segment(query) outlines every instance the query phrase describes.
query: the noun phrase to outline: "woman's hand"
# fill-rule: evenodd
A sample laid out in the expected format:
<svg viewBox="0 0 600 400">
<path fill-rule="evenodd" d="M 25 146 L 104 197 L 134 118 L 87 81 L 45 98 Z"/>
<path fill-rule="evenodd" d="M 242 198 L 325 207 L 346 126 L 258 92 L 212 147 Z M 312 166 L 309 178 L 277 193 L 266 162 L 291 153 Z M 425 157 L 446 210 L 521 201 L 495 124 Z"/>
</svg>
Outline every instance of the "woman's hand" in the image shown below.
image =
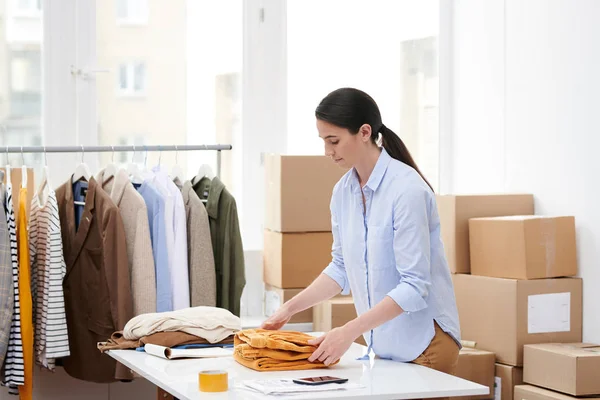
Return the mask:
<svg viewBox="0 0 600 400">
<path fill-rule="evenodd" d="M 336 328 L 325 334 L 308 342 L 310 344 L 319 346 L 315 352 L 309 357 L 308 361 L 311 362 L 318 360 L 322 362 L 327 366 L 331 365 L 341 358 L 345 352 L 349 349 L 353 342 L 356 338 L 345 325 L 341 327 Z"/>
<path fill-rule="evenodd" d="M 289 311 L 288 306 L 287 308 L 285 304 L 281 307 L 270 317 L 261 325 L 261 329 L 272 330 L 279 330 L 289 321 L 294 314 Z"/>
</svg>

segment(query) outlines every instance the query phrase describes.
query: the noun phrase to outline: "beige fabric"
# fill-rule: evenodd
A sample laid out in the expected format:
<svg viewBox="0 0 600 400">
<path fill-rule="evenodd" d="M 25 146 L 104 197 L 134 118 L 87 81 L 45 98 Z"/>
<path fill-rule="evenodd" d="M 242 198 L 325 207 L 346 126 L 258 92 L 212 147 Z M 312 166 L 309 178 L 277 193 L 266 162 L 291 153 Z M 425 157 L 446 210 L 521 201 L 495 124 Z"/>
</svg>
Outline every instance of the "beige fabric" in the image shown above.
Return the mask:
<svg viewBox="0 0 600 400">
<path fill-rule="evenodd" d="M 159 332 L 163 332 L 182 331 L 205 339 L 210 343 L 215 343 L 220 342 L 241 329 L 241 322 L 240 318 L 234 315 L 229 310 L 214 307 L 198 306 L 169 312 L 145 314 L 132 318 L 125 326 L 123 330 L 123 338 L 130 340 L 135 340 Z"/>
<path fill-rule="evenodd" d="M 115 176 L 104 180 L 104 169 L 97 174 L 97 180 L 100 185 L 118 207 L 122 218 L 125 232 L 128 261 L 132 291 L 134 316 L 147 313 L 156 312 L 156 284 L 155 271 L 147 209 L 144 200 L 131 183 L 127 174 L 124 170 L 120 169 Z"/>
<path fill-rule="evenodd" d="M 199 306 L 216 306 L 216 276 L 208 214 L 204 205 L 194 190 L 190 181 L 186 181 L 183 187 L 182 192 L 186 214 L 188 242 L 188 259 L 191 305 L 192 307 Z"/>
</svg>

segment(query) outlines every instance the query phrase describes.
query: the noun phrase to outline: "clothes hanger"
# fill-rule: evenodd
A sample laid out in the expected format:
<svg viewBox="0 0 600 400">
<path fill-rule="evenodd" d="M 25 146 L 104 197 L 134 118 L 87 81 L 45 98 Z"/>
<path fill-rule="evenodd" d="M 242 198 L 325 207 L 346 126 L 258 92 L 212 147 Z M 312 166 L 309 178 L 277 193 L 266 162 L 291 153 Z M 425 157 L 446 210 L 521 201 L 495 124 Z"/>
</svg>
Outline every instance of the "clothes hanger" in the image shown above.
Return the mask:
<svg viewBox="0 0 600 400">
<path fill-rule="evenodd" d="M 91 173 L 86 163 L 85 165 L 84 158 L 84 149 L 83 144 L 81 147 L 82 151 L 82 155 L 81 162 L 76 168 L 72 178 L 72 183 L 74 183 L 80 180 L 89 181 L 90 177 L 91 177 Z"/>
<path fill-rule="evenodd" d="M 118 166 L 115 164 L 114 159 L 114 146 L 111 146 L 112 152 L 112 156 L 111 163 L 107 165 L 104 171 L 103 178 L 103 183 L 105 183 L 115 176 L 118 170 Z"/>
<path fill-rule="evenodd" d="M 208 164 L 202 164 L 199 169 L 196 175 L 192 180 L 192 184 L 195 184 L 203 178 L 206 177 L 211 180 L 214 179 L 215 176 L 211 168 Z"/>
<path fill-rule="evenodd" d="M 133 153 L 131 163 L 128 165 L 127 170 L 130 180 L 133 184 L 142 184 L 143 182 L 143 178 L 140 170 L 138 164 L 134 162 L 135 160 L 135 145 L 133 145 Z"/>
<path fill-rule="evenodd" d="M 38 188 L 38 199 L 40 203 L 44 203 L 48 193 L 50 189 L 49 176 L 48 166 L 47 159 L 46 147 L 44 146 L 43 151 L 44 149 L 44 166 L 42 172 L 42 178 L 40 184 Z"/>
<path fill-rule="evenodd" d="M 171 178 L 174 182 L 176 181 L 183 182 L 184 178 L 183 177 L 183 171 L 181 167 L 179 166 L 178 161 L 178 149 L 176 144 L 175 149 L 176 149 L 175 158 L 176 156 L 175 164 L 171 172 Z M 160 156 L 159 158 L 159 164 L 160 162 Z"/>
<path fill-rule="evenodd" d="M 23 149 L 23 146 L 21 146 L 22 163 L 21 172 L 21 188 L 26 188 L 27 186 L 27 168 L 25 164 Z"/>
<path fill-rule="evenodd" d="M 6 155 L 7 163 L 5 169 L 6 176 L 6 180 L 7 186 L 10 185 L 12 185 L 11 180 L 11 168 L 10 163 L 8 150 L 8 146 L 6 146 Z"/>
</svg>

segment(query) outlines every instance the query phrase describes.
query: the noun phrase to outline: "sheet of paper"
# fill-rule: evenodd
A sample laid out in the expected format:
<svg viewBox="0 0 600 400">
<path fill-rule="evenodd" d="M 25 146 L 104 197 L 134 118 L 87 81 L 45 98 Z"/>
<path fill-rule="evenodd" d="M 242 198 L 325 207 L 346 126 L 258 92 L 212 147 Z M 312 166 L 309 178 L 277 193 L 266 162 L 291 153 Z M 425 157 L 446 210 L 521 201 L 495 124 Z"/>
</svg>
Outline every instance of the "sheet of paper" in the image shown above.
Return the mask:
<svg viewBox="0 0 600 400">
<path fill-rule="evenodd" d="M 557 293 L 534 295 L 528 296 L 528 334 L 560 332 L 570 332 L 570 311 L 571 297 L 568 291 L 563 293 Z"/>
<path fill-rule="evenodd" d="M 342 390 L 360 389 L 365 387 L 359 384 L 353 383 L 335 384 L 335 383 L 320 385 L 304 385 L 295 383 L 290 379 L 282 379 L 274 380 L 246 380 L 242 381 L 242 385 L 263 394 L 288 394 L 312 392 L 318 392 Z"/>
</svg>

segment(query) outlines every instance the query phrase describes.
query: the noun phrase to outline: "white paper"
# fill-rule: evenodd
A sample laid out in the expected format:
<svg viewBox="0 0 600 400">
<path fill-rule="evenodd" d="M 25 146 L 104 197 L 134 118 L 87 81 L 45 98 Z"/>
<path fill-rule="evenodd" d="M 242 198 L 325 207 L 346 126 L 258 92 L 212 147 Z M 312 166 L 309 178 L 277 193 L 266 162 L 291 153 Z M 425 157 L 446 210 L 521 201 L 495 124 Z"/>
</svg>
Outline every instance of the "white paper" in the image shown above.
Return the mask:
<svg viewBox="0 0 600 400">
<path fill-rule="evenodd" d="M 341 390 L 360 389 L 365 387 L 359 384 L 351 383 L 337 384 L 335 383 L 319 385 L 304 385 L 295 383 L 290 379 L 273 379 L 271 380 L 246 380 L 242 381 L 242 385 L 257 392 L 267 395 L 286 394 L 293 394 L 311 392 L 319 392 Z"/>
<path fill-rule="evenodd" d="M 494 385 L 494 400 L 501 400 L 501 381 L 502 381 L 500 377 L 496 376 L 494 379 L 495 384 Z"/>
<path fill-rule="evenodd" d="M 265 291 L 265 316 L 270 317 L 280 308 L 281 304 L 281 299 L 279 295 L 276 291 Z"/>
<path fill-rule="evenodd" d="M 570 332 L 570 313 L 571 295 L 569 291 L 562 293 L 558 293 L 534 295 L 528 296 L 528 334 L 560 332 Z"/>
<path fill-rule="evenodd" d="M 146 344 L 144 348 L 146 353 L 166 359 L 189 358 L 212 358 L 232 356 L 234 350 L 230 348 L 213 347 L 186 349 L 174 349 L 158 345 L 150 344 Z"/>
</svg>

